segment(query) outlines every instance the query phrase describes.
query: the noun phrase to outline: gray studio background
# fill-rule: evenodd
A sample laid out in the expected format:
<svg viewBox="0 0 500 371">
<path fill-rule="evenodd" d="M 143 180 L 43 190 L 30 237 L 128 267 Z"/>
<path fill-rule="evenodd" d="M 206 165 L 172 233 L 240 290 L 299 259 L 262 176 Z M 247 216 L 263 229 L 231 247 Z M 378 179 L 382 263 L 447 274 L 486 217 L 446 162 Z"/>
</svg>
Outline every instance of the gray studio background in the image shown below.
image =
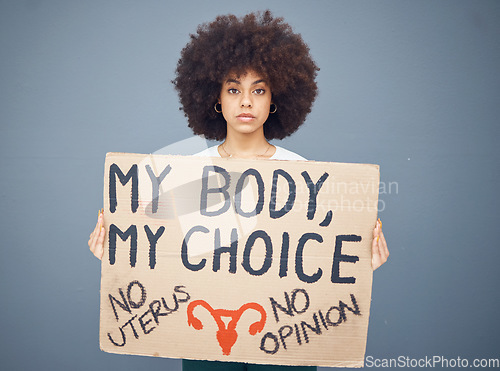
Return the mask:
<svg viewBox="0 0 500 371">
<path fill-rule="evenodd" d="M 88 250 L 87 241 L 101 207 L 105 153 L 111 151 L 149 153 L 192 136 L 181 111 L 171 81 L 180 52 L 199 23 L 210 21 L 218 14 L 242 13 L 269 8 L 301 33 L 321 69 L 318 78 L 320 94 L 304 126 L 295 135 L 279 144 L 312 160 L 373 163 L 381 165 L 381 182 L 397 182 L 398 187 L 381 194 L 385 207 L 380 213 L 391 252 L 390 262 L 374 273 L 373 298 L 366 355 L 376 358 L 442 356 L 450 358 L 500 358 L 498 217 L 500 84 L 500 1 L 487 1 L 231 1 L 0 1 L 0 220 L 0 369 L 5 370 L 181 370 L 178 360 L 107 354 L 98 349 L 100 263 Z"/>
</svg>

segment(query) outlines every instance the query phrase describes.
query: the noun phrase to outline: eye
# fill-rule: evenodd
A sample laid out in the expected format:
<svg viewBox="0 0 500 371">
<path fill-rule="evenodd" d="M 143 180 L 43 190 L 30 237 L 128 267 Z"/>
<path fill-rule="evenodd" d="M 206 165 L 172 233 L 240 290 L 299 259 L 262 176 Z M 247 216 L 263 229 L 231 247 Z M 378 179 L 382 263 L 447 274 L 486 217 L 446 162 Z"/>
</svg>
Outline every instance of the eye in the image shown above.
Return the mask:
<svg viewBox="0 0 500 371">
<path fill-rule="evenodd" d="M 258 95 L 262 95 L 265 94 L 266 90 L 261 88 L 257 88 L 259 89 L 255 89 L 254 92 L 254 93 Z"/>
<path fill-rule="evenodd" d="M 237 94 L 239 91 L 235 88 L 229 88 L 228 91 L 229 94 Z"/>
</svg>

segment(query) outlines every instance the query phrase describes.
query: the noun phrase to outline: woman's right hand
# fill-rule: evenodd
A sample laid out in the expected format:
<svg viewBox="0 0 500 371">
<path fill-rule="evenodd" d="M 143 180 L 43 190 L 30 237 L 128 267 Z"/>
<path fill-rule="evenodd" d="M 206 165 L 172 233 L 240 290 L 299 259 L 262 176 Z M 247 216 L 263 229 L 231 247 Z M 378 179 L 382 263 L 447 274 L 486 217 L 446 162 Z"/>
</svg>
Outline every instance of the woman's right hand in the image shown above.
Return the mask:
<svg viewBox="0 0 500 371">
<path fill-rule="evenodd" d="M 98 214 L 98 218 L 97 223 L 94 230 L 90 235 L 88 243 L 89 247 L 91 251 L 98 259 L 102 259 L 105 233 L 105 229 L 103 225 L 103 209 L 101 209 Z"/>
</svg>

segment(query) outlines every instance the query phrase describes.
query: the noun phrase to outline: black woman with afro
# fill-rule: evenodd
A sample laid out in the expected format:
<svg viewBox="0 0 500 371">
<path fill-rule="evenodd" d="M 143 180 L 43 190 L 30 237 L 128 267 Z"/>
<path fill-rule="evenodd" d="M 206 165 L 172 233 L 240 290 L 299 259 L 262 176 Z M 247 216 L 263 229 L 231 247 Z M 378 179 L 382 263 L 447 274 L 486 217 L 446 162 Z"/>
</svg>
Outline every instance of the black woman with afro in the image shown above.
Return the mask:
<svg viewBox="0 0 500 371">
<path fill-rule="evenodd" d="M 206 138 L 225 141 L 217 148 L 218 156 L 226 157 L 279 158 L 282 149 L 267 142 L 273 139 L 282 139 L 294 133 L 303 123 L 317 94 L 316 76 L 318 69 L 300 35 L 293 33 L 291 27 L 280 18 L 273 18 L 270 11 L 260 14 L 249 14 L 241 18 L 231 15 L 217 17 L 214 22 L 201 25 L 181 53 L 176 72 L 175 86 L 179 93 L 181 103 L 190 127 L 196 135 L 202 135 Z M 207 155 L 216 154 L 212 149 Z"/>
<path fill-rule="evenodd" d="M 262 13 L 252 13 L 239 18 L 233 15 L 218 16 L 213 22 L 201 25 L 182 51 L 177 65 L 176 76 L 173 82 L 178 92 L 183 111 L 194 134 L 223 142 L 197 154 L 203 156 L 262 159 L 305 160 L 302 156 L 268 142 L 274 139 L 282 139 L 294 133 L 303 123 L 317 95 L 316 75 L 319 69 L 310 55 L 308 46 L 303 41 L 282 18 L 273 17 L 269 10 Z M 183 371 L 241 371 L 245 370 L 292 371 L 317 370 L 314 366 L 285 366 L 263 365 L 229 362 L 183 360 Z M 375 270 L 386 261 L 389 254 L 379 220 L 373 232 L 374 238 L 372 249 L 372 266 Z M 102 259 L 105 230 L 103 226 L 103 213 L 100 212 L 96 226 L 89 239 L 89 247 L 96 257 Z"/>
</svg>

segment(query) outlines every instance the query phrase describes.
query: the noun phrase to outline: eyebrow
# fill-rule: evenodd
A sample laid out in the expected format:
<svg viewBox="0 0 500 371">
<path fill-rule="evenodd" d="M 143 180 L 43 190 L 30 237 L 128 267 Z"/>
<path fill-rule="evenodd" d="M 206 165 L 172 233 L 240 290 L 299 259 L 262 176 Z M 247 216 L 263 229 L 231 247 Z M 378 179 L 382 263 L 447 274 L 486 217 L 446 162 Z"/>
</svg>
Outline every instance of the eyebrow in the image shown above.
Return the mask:
<svg viewBox="0 0 500 371">
<path fill-rule="evenodd" d="M 238 80 L 234 79 L 228 79 L 227 81 L 226 79 L 226 84 L 231 83 L 235 83 L 239 85 L 242 83 Z M 256 85 L 262 82 L 267 84 L 266 80 L 262 79 L 254 81 L 251 85 Z"/>
</svg>

